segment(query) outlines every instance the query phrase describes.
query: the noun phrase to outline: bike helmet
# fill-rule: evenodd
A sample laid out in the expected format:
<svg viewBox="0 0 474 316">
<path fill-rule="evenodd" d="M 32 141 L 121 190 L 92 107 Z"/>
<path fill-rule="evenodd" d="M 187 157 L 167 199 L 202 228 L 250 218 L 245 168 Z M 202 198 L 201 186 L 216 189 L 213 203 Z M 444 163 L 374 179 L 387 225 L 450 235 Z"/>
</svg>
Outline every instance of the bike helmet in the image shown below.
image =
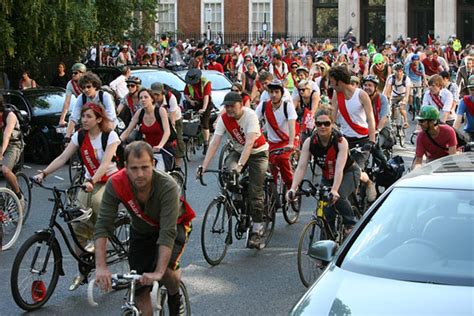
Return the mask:
<svg viewBox="0 0 474 316">
<path fill-rule="evenodd" d="M 283 95 L 284 91 L 284 87 L 282 81 L 277 79 L 273 79 L 267 86 L 269 90 L 271 90 L 280 89 Z"/>
<path fill-rule="evenodd" d="M 196 84 L 200 81 L 202 74 L 201 70 L 199 69 L 194 68 L 192 69 L 191 69 L 186 73 L 185 80 L 186 83 L 192 85 Z"/>
<path fill-rule="evenodd" d="M 87 70 L 86 66 L 84 64 L 80 63 L 75 63 L 72 67 L 72 69 L 71 67 L 72 72 L 78 71 L 82 73 L 85 73 Z"/>
<path fill-rule="evenodd" d="M 69 208 L 65 210 L 65 215 L 66 223 L 77 223 L 84 222 L 88 221 L 91 217 L 93 213 L 92 208 L 85 209 L 81 207 L 72 207 L 74 208 Z"/>
<path fill-rule="evenodd" d="M 373 82 L 377 87 L 379 83 L 379 79 L 374 75 L 368 75 L 364 77 L 363 76 L 362 84 L 363 84 L 368 81 Z"/>
<path fill-rule="evenodd" d="M 421 107 L 419 114 L 416 118 L 418 120 L 438 120 L 439 118 L 439 110 L 435 107 L 437 106 L 430 105 L 426 105 Z"/>
<path fill-rule="evenodd" d="M 396 62 L 393 66 L 393 69 L 394 71 L 403 70 L 404 68 L 403 64 L 399 62 L 397 64 Z"/>
<path fill-rule="evenodd" d="M 412 61 L 420 60 L 420 56 L 417 54 L 413 54 L 411 58 Z"/>
<path fill-rule="evenodd" d="M 139 77 L 135 76 L 130 76 L 130 77 L 126 79 L 126 83 L 133 83 L 137 85 L 141 85 L 142 83 L 141 79 Z"/>
<path fill-rule="evenodd" d="M 208 60 L 215 60 L 216 59 L 216 55 L 214 54 L 209 54 L 207 57 Z"/>
<path fill-rule="evenodd" d="M 301 67 L 298 67 L 296 71 L 297 73 L 302 71 L 307 73 L 308 74 L 309 74 L 309 70 L 305 67 L 303 66 L 299 66 Z"/>
<path fill-rule="evenodd" d="M 372 60 L 373 64 L 380 64 L 385 62 L 385 60 L 382 54 L 378 53 L 377 53 L 373 56 Z"/>
</svg>

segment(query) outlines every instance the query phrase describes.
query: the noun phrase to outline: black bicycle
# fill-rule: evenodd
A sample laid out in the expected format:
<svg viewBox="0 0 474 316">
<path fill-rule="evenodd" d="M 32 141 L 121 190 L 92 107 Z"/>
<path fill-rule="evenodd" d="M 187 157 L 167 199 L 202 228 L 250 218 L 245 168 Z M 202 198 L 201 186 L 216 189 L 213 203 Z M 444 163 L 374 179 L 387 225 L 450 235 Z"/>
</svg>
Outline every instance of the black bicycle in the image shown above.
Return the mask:
<svg viewBox="0 0 474 316">
<path fill-rule="evenodd" d="M 206 170 L 207 173 L 217 173 L 223 181 L 224 185 L 220 187 L 220 192 L 211 202 L 207 208 L 204 217 L 201 232 L 201 245 L 204 257 L 210 265 L 217 265 L 222 261 L 226 254 L 228 247 L 233 241 L 232 234 L 240 241 L 245 235 L 248 248 L 249 246 L 248 242 L 253 221 L 249 213 L 248 195 L 249 179 L 248 175 L 244 175 L 239 180 L 239 175 L 234 171 L 224 170 Z M 267 173 L 264 185 L 264 211 L 263 218 L 264 230 L 260 250 L 269 244 L 274 230 L 276 207 L 276 199 L 273 180 L 273 177 Z M 199 179 L 202 185 L 206 186 L 201 175 Z M 235 227 L 233 223 L 233 217 L 235 220 Z"/>
<path fill-rule="evenodd" d="M 11 289 L 14 300 L 19 307 L 27 311 L 38 309 L 46 303 L 54 292 L 59 276 L 65 275 L 63 267 L 63 258 L 61 246 L 57 236 L 58 230 L 69 252 L 78 263 L 80 273 L 86 277 L 82 283 L 87 283 L 87 277 L 95 268 L 95 258 L 94 253 L 87 250 L 79 243 L 71 224 L 84 212 L 78 207 L 73 205 L 71 198 L 71 193 L 83 188 L 83 185 L 74 185 L 67 189 L 59 189 L 55 187 L 47 187 L 37 182 L 34 178 L 30 178 L 31 182 L 53 193 L 53 199 L 48 199 L 54 203 L 50 218 L 48 227 L 35 233 L 23 243 L 15 258 L 11 274 Z M 128 257 L 130 222 L 128 215 L 124 212 L 120 212 L 115 222 L 115 229 L 114 234 L 109 240 L 107 247 L 107 265 L 113 265 L 119 271 L 129 271 L 128 262 Z M 58 216 L 63 218 L 68 227 L 73 243 L 71 243 L 65 231 L 58 221 Z M 116 289 L 126 288 L 129 284 L 119 284 Z M 80 249 L 81 254 L 76 254 L 73 245 Z M 67 202 L 62 202 L 64 197 Z"/>
</svg>

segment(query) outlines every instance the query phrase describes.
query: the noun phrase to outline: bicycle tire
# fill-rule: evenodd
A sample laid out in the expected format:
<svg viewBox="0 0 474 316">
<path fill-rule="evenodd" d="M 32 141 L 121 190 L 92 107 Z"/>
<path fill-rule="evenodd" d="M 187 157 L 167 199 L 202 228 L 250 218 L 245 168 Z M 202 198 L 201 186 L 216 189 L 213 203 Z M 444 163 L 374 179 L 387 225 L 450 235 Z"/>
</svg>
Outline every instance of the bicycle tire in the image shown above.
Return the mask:
<svg viewBox="0 0 474 316">
<path fill-rule="evenodd" d="M 219 154 L 218 166 L 218 170 L 223 170 L 225 162 L 225 159 L 231 147 L 232 146 L 228 143 L 226 143 L 222 148 Z M 224 181 L 222 178 L 221 173 L 219 173 L 218 179 L 221 187 L 224 187 Z"/>
<path fill-rule="evenodd" d="M 78 153 L 75 153 L 69 160 L 68 166 L 68 170 L 69 178 L 72 186 L 74 182 L 73 182 L 76 177 L 77 174 L 81 174 L 85 173 L 84 171 L 84 167 L 82 163 L 82 161 Z"/>
<path fill-rule="evenodd" d="M 182 281 L 180 281 L 179 288 L 179 293 L 181 294 L 183 302 L 183 307 L 184 309 L 182 313 L 180 311 L 179 315 L 191 315 L 191 309 L 189 297 L 188 292 L 185 285 Z M 165 290 L 165 294 L 161 296 L 161 308 L 159 314 L 161 316 L 170 315 L 167 303 L 167 294 Z M 160 288 L 159 291 L 161 290 Z"/>
<path fill-rule="evenodd" d="M 31 207 L 32 196 L 31 191 L 31 183 L 28 178 L 24 173 L 20 172 L 19 171 L 16 175 L 18 184 L 21 192 L 25 200 L 25 207 L 23 210 L 23 224 L 25 223 L 29 215 Z"/>
<path fill-rule="evenodd" d="M 130 219 L 126 214 L 117 218 L 114 223 L 114 237 L 108 244 L 108 261 L 113 260 L 113 255 L 117 258 L 111 266 L 111 270 L 115 273 L 122 274 L 126 273 L 131 270 L 128 261 L 128 257 L 130 242 Z M 119 282 L 112 288 L 115 290 L 119 290 L 124 289 L 129 287 L 130 281 L 125 281 L 123 282 Z M 118 242 L 121 245 L 117 245 Z M 126 253 L 122 253 L 123 250 Z"/>
<path fill-rule="evenodd" d="M 274 188 L 273 181 L 267 179 L 265 183 L 265 191 L 263 216 L 264 230 L 264 234 L 262 238 L 262 248 L 267 247 L 272 237 L 274 230 L 275 226 L 276 214 L 276 205 L 277 193 Z"/>
<path fill-rule="evenodd" d="M 139 310 L 135 307 L 125 307 L 127 308 L 122 308 L 121 315 L 124 316 L 140 316 L 141 314 Z"/>
<path fill-rule="evenodd" d="M 417 133 L 415 132 L 413 132 L 410 138 L 410 143 L 413 145 L 415 145 L 417 136 Z"/>
<path fill-rule="evenodd" d="M 299 212 L 298 203 L 300 207 L 301 205 L 300 199 L 299 197 L 297 201 L 289 202 L 286 201 L 286 196 L 287 190 L 286 186 L 282 181 L 280 184 L 280 191 L 279 195 L 281 196 L 282 210 L 283 216 L 286 222 L 290 225 L 295 224 L 299 217 Z"/>
<path fill-rule="evenodd" d="M 185 182 L 184 177 L 182 173 L 176 170 L 173 170 L 168 172 L 168 174 L 174 179 L 178 186 L 180 191 L 180 196 L 183 196 L 181 197 L 186 198 L 186 193 Z"/>
<path fill-rule="evenodd" d="M 305 287 L 309 287 L 317 279 L 324 269 L 323 263 L 308 256 L 309 246 L 320 240 L 326 239 L 326 232 L 324 224 L 319 218 L 317 219 L 313 219 L 305 225 L 300 236 L 298 244 L 297 261 L 298 271 L 300 279 Z"/>
<path fill-rule="evenodd" d="M 49 299 L 53 293 L 57 284 L 59 278 L 60 270 L 61 252 L 56 239 L 49 243 L 51 235 L 47 233 L 36 233 L 24 242 L 15 257 L 11 274 L 11 289 L 14 300 L 19 307 L 27 311 L 36 310 L 45 304 Z M 47 288 L 45 285 L 43 276 L 47 273 L 46 267 L 48 263 L 52 263 L 52 268 L 51 279 Z M 32 283 L 25 284 L 25 280 L 19 280 L 19 273 L 23 271 L 29 272 Z M 37 265 L 42 248 L 45 249 L 45 253 L 46 257 Z M 27 260 L 28 250 L 35 249 L 32 258 L 34 261 Z M 21 283 L 26 285 L 26 292 L 18 288 Z M 39 271 L 43 274 L 38 277 L 36 272 L 32 274 L 31 270 Z M 30 294 L 28 298 L 22 297 L 22 293 Z M 25 267 L 21 267 L 22 263 L 28 261 Z M 45 247 L 41 247 L 44 243 Z"/>
<path fill-rule="evenodd" d="M 397 137 L 399 141 L 399 143 L 401 147 L 405 147 L 405 141 L 406 135 L 405 137 L 405 132 L 402 126 L 397 125 Z"/>
<path fill-rule="evenodd" d="M 206 210 L 202 224 L 201 235 L 201 247 L 206 261 L 213 266 L 217 265 L 222 261 L 226 254 L 228 247 L 228 239 L 231 234 L 231 218 L 225 202 L 215 199 L 210 204 Z M 210 241 L 206 241 L 208 237 L 215 237 L 219 238 L 217 247 L 211 247 Z M 214 236 L 217 232 L 218 236 Z M 211 250 L 216 249 L 216 252 Z M 223 248 L 216 248 L 220 246 Z"/>
<path fill-rule="evenodd" d="M 1 236 L 0 241 L 1 250 L 4 251 L 12 247 L 18 238 L 20 234 L 22 228 L 23 222 L 23 211 L 21 207 L 20 202 L 16 194 L 11 190 L 5 187 L 0 187 L 0 223 L 2 227 L 1 232 Z"/>
</svg>

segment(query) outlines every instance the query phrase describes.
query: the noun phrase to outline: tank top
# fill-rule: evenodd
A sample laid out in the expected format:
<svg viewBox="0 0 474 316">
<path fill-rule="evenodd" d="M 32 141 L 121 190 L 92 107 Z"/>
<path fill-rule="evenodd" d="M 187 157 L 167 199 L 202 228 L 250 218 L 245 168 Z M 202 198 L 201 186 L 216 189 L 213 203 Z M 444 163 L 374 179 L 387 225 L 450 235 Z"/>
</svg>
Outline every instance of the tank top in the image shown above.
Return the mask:
<svg viewBox="0 0 474 316">
<path fill-rule="evenodd" d="M 310 111 L 312 110 L 312 98 L 315 91 L 313 90 L 309 98 L 309 102 L 308 103 L 304 103 L 304 100 L 302 96 L 300 94 L 300 105 L 299 109 L 296 110 L 298 117 L 298 122 L 301 122 L 301 120 L 304 114 L 304 110 L 307 109 Z"/>
<path fill-rule="evenodd" d="M 155 121 L 151 126 L 147 126 L 144 122 L 140 125 L 139 131 L 144 135 L 144 140 L 153 147 L 158 145 L 162 139 L 164 132 L 157 120 L 155 120 Z"/>
<path fill-rule="evenodd" d="M 360 95 L 361 89 L 357 88 L 354 93 L 350 100 L 345 100 L 347 110 L 352 122 L 360 126 L 368 128 L 367 117 L 359 97 Z M 338 116 L 338 120 L 341 124 L 341 131 L 343 136 L 348 137 L 361 138 L 366 137 L 366 135 L 362 135 L 355 132 L 349 125 L 345 120 L 339 112 Z"/>
</svg>

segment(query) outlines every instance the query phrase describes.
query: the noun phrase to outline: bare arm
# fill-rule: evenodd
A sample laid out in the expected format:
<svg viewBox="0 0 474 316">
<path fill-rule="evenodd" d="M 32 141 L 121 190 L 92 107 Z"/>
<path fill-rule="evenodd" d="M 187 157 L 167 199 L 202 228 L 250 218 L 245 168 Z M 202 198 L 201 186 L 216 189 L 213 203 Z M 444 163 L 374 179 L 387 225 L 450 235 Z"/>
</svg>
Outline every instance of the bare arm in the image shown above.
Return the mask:
<svg viewBox="0 0 474 316">
<path fill-rule="evenodd" d="M 332 121 L 335 122 L 336 122 L 338 111 L 337 93 L 334 93 L 331 101 L 332 107 L 333 110 L 331 116 L 332 114 Z"/>
<path fill-rule="evenodd" d="M 161 107 L 160 107 L 159 111 L 161 119 L 163 129 L 164 133 L 160 142 L 155 148 L 163 148 L 168 141 L 169 138 L 171 133 L 170 132 L 169 120 L 168 119 L 167 111 L 165 108 Z"/>
<path fill-rule="evenodd" d="M 8 147 L 11 135 L 17 123 L 17 118 L 15 114 L 11 112 L 10 112 L 7 117 L 6 122 L 6 127 L 3 133 L 3 138 L 1 155 L 3 158 L 3 155 Z"/>
<path fill-rule="evenodd" d="M 114 143 L 107 146 L 104 154 L 100 163 L 100 165 L 96 172 L 92 178 L 92 183 L 96 183 L 105 175 L 114 155 L 115 155 L 117 148 L 119 144 L 118 143 Z"/>
<path fill-rule="evenodd" d="M 289 138 L 288 147 L 289 147 L 293 148 L 294 144 L 295 134 L 295 124 L 296 120 L 293 119 L 288 121 L 289 133 Z M 252 145 L 253 147 L 253 144 Z"/>
<path fill-rule="evenodd" d="M 111 274 L 107 267 L 106 258 L 106 247 L 108 238 L 104 237 L 101 237 L 95 240 L 95 253 L 96 275 L 96 282 L 101 289 L 106 292 L 110 291 L 111 287 Z"/>
<path fill-rule="evenodd" d="M 141 283 L 147 285 L 152 285 L 153 281 L 160 281 L 165 273 L 169 263 L 171 256 L 172 250 L 168 247 L 163 245 L 159 245 L 158 251 L 159 255 L 157 263 L 155 269 L 153 273 L 143 273 L 142 277 L 140 280 Z"/>
<path fill-rule="evenodd" d="M 304 178 L 309 161 L 310 155 L 309 149 L 310 145 L 310 141 L 311 137 L 305 140 L 305 141 L 302 148 L 300 158 L 298 162 L 297 167 L 294 174 L 292 183 L 291 188 L 292 191 L 297 191 L 299 185 Z"/>
<path fill-rule="evenodd" d="M 59 125 L 64 126 L 62 125 L 66 125 L 66 121 L 65 121 L 67 113 L 68 113 L 70 105 L 71 97 L 71 95 L 66 95 L 65 100 L 64 102 L 62 111 L 60 116 Z"/>
<path fill-rule="evenodd" d="M 339 151 L 337 155 L 336 162 L 334 179 L 333 183 L 332 188 L 331 190 L 335 192 L 339 192 L 338 191 L 342 182 L 343 176 L 343 171 L 347 160 L 348 152 L 348 144 L 346 139 L 342 137 L 342 142 L 339 142 L 338 145 Z"/>
<path fill-rule="evenodd" d="M 375 121 L 372 106 L 371 101 L 368 95 L 365 91 L 361 91 L 360 95 L 360 99 L 364 109 L 367 119 L 367 121 L 369 129 L 369 138 L 374 144 L 375 142 Z"/>
<path fill-rule="evenodd" d="M 120 136 L 121 141 L 124 142 L 126 141 L 129 135 L 132 131 L 136 127 L 138 123 L 138 119 L 141 111 L 144 111 L 144 109 L 140 109 L 142 110 L 137 111 L 132 118 L 132 119 L 127 128 Z"/>
<path fill-rule="evenodd" d="M 43 170 L 43 173 L 47 174 L 51 174 L 52 173 L 66 164 L 73 155 L 78 149 L 78 146 L 77 146 L 71 142 L 67 145 L 67 146 L 65 150 Z"/>
<path fill-rule="evenodd" d="M 214 134 L 214 135 L 209 145 L 208 150 L 206 154 L 205 158 L 202 164 L 202 166 L 204 170 L 208 168 L 207 167 L 218 149 L 221 143 L 222 136 L 220 135 Z"/>
<path fill-rule="evenodd" d="M 448 151 L 449 155 L 453 155 L 457 154 L 457 150 L 456 146 L 451 146 L 453 147 L 449 147 Z"/>
<path fill-rule="evenodd" d="M 313 104 L 311 111 L 311 117 L 314 118 L 315 116 L 315 114 L 319 106 L 320 100 L 320 94 L 319 92 L 315 92 L 312 97 L 312 106 Z"/>
<path fill-rule="evenodd" d="M 460 128 L 462 123 L 463 115 L 457 115 L 453 126 L 455 130 Z"/>
</svg>

